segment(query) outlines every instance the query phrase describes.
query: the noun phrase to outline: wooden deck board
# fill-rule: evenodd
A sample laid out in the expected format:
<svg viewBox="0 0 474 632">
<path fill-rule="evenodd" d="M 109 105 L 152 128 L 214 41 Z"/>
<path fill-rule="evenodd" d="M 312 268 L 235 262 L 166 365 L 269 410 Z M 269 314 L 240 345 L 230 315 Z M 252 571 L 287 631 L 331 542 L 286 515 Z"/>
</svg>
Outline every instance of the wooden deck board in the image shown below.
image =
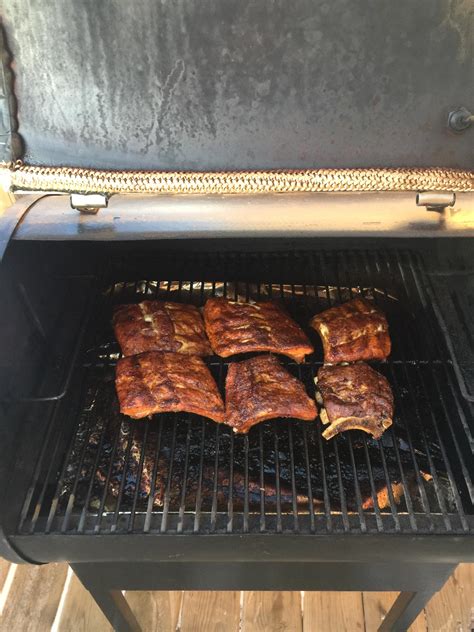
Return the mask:
<svg viewBox="0 0 474 632">
<path fill-rule="evenodd" d="M 43 566 L 22 565 L 18 565 L 0 621 L 0 632 L 38 632 L 50 629 L 54 621 L 61 596 L 67 573 L 67 564 L 51 564 Z"/>
<path fill-rule="evenodd" d="M 435 630 L 441 632 L 469 632 L 474 629 L 474 564 L 460 564 L 440 592 L 432 598 L 426 608 L 426 615 L 428 630 Z"/>
<path fill-rule="evenodd" d="M 362 592 L 313 592 L 305 591 L 303 605 L 303 632 L 365 632 Z"/>
<path fill-rule="evenodd" d="M 302 632 L 301 592 L 286 591 L 249 591 L 243 593 L 242 632 Z"/>
<path fill-rule="evenodd" d="M 177 628 L 183 599 L 183 591 L 137 592 L 126 592 L 126 598 L 140 625 L 145 632 L 175 632 Z"/>
<path fill-rule="evenodd" d="M 58 624 L 58 632 L 113 632 L 112 628 L 105 617 L 88 592 L 76 576 L 72 574 L 68 589 L 66 594 L 62 612 Z"/>
<path fill-rule="evenodd" d="M 301 592 L 221 592 L 175 591 L 171 592 L 127 592 L 126 597 L 145 632 L 238 632 L 239 628 L 244 632 L 374 632 L 398 593 L 305 592 L 301 609 Z M 0 632 L 48 632 L 56 619 L 55 632 L 111 632 L 111 627 L 79 580 L 71 573 L 69 583 L 65 585 L 68 569 L 66 564 L 52 564 L 45 566 L 19 565 L 16 569 L 0 621 Z M 474 564 L 461 564 L 442 589 L 430 602 L 411 627 L 409 632 L 470 632 L 474 627 Z M 8 572 L 9 562 L 0 564 L 4 577 Z M 56 613 L 61 601 L 62 605 L 60 616 Z"/>
<path fill-rule="evenodd" d="M 237 591 L 224 591 L 220 592 L 202 591 L 185 591 L 183 598 L 180 627 L 180 632 L 238 632 L 240 620 L 240 593 Z"/>
<path fill-rule="evenodd" d="M 9 571 L 11 564 L 5 560 L 0 558 L 0 591 L 2 591 L 3 587 Z"/>
</svg>

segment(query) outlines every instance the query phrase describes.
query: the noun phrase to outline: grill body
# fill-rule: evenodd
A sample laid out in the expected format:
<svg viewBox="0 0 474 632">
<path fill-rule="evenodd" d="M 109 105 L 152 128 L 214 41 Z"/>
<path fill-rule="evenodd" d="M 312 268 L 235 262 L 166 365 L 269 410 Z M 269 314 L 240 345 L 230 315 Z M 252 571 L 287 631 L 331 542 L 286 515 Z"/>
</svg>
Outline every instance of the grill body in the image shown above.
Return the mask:
<svg viewBox="0 0 474 632">
<path fill-rule="evenodd" d="M 0 553 L 17 562 L 67 560 L 117 630 L 138 628 L 121 590 L 192 588 L 403 590 L 381 627 L 404 630 L 458 562 L 472 559 L 473 506 L 474 298 L 472 190 L 470 131 L 455 134 L 447 126 L 448 116 L 470 102 L 467 3 L 421 0 L 415 10 L 407 0 L 370 7 L 365 2 L 272 2 L 181 3 L 119 2 L 109 3 L 43 2 L 36 20 L 34 3 L 18 0 L 7 3 L 1 36 L 0 156 L 14 163 L 0 174 L 15 190 L 114 194 L 95 216 L 76 212 L 65 195 L 23 196 L 0 221 Z M 394 351 L 388 363 L 376 364 L 393 386 L 396 412 L 394 424 L 378 443 L 356 432 L 324 442 L 320 424 L 275 420 L 253 429 L 247 437 L 234 436 L 228 429 L 191 415 L 157 416 L 152 421 L 132 423 L 119 415 L 113 381 L 118 352 L 110 326 L 112 304 L 161 295 L 200 306 L 215 293 L 245 300 L 274 297 L 306 329 L 310 315 L 358 294 L 372 297 L 388 314 Z M 323 358 L 318 337 L 309 331 L 317 350 L 302 366 L 284 362 L 313 395 L 313 380 Z M 222 390 L 228 363 L 211 357 L 209 366 Z M 84 211 L 94 211 L 93 199 L 81 197 Z"/>
<path fill-rule="evenodd" d="M 117 629 L 131 629 L 135 624 L 120 590 L 195 588 L 404 590 L 384 625 L 401 630 L 445 580 L 457 562 L 471 559 L 474 523 L 472 476 L 471 326 L 463 308 L 473 299 L 468 240 L 370 241 L 344 239 L 310 240 L 247 240 L 203 242 L 150 242 L 113 244 L 17 242 L 8 250 L 2 269 L 2 291 L 8 294 L 2 332 L 2 478 L 5 482 L 2 503 L 3 552 L 11 558 L 39 562 L 67 559 Z M 387 313 L 393 345 L 391 360 L 375 367 L 388 377 L 395 394 L 395 421 L 379 442 L 361 433 L 348 433 L 328 443 L 321 438 L 320 422 L 271 421 L 254 428 L 248 436 L 236 436 L 225 427 L 191 415 L 160 415 L 149 421 L 131 422 L 118 414 L 113 380 L 118 351 L 110 324 L 112 305 L 157 297 L 203 305 L 208 296 L 223 295 L 241 300 L 278 299 L 314 340 L 316 352 L 301 366 L 282 360 L 312 394 L 314 375 L 322 361 L 321 344 L 307 324 L 312 314 L 359 294 L 371 297 Z M 228 362 L 212 357 L 208 363 L 221 389 Z M 448 283 L 450 303 L 439 300 Z"/>
</svg>

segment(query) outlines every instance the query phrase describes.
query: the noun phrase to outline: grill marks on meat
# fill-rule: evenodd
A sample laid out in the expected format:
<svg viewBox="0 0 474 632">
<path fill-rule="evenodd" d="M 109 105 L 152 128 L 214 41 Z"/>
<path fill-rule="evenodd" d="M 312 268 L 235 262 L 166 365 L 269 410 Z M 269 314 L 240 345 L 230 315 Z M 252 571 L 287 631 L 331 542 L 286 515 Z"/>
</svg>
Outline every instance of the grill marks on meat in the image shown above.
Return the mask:
<svg viewBox="0 0 474 632">
<path fill-rule="evenodd" d="M 324 352 L 324 363 L 354 362 L 362 360 L 385 359 L 390 354 L 391 346 L 387 321 L 382 311 L 376 306 L 363 298 L 356 298 L 342 305 L 331 308 L 313 317 L 310 324 L 321 336 Z"/>
<path fill-rule="evenodd" d="M 311 421 L 316 418 L 317 413 L 315 402 L 308 396 L 302 383 L 283 368 L 275 357 L 270 355 L 265 355 L 234 363 L 229 366 L 226 381 L 226 423 L 232 427 L 234 432 L 247 433 L 251 427 L 265 420 L 278 417 L 287 417 Z"/>
<path fill-rule="evenodd" d="M 209 298 L 204 307 L 204 319 L 207 334 L 214 352 L 221 357 L 227 357 L 237 354 L 251 352 L 272 352 L 288 356 L 298 362 L 302 362 L 305 356 L 313 352 L 313 348 L 309 340 L 303 331 L 276 302 L 263 302 L 255 304 L 232 301 L 225 298 Z"/>
<path fill-rule="evenodd" d="M 208 417 L 217 422 L 224 422 L 224 406 L 216 384 L 208 368 L 200 358 L 168 352 L 149 352 L 120 359 L 116 371 L 116 386 L 121 412 L 133 418 L 138 419 L 155 413 L 184 411 Z"/>
<path fill-rule="evenodd" d="M 371 434 L 376 439 L 380 438 L 385 430 L 392 424 L 393 410 L 393 395 L 389 384 L 385 377 L 377 372 L 364 362 L 347 366 L 324 366 L 319 369 L 317 379 L 317 386 L 322 397 L 324 407 L 320 412 L 320 417 L 323 424 L 330 424 L 323 434 L 324 439 L 330 439 L 336 435 L 347 430 L 359 429 Z"/>
<path fill-rule="evenodd" d="M 169 351 L 192 355 L 201 356 L 211 355 L 212 351 L 207 339 L 202 318 L 198 309 L 192 305 L 160 301 L 145 301 L 138 304 L 120 305 L 115 308 L 113 320 L 114 331 L 124 356 L 129 356 L 149 351 Z"/>
</svg>

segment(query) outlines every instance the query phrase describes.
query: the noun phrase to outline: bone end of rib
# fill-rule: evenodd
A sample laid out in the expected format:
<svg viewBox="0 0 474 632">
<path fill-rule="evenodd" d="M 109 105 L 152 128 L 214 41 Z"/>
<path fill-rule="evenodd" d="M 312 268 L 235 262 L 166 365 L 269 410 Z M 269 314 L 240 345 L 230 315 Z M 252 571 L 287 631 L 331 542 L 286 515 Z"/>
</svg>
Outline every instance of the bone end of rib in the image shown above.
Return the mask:
<svg viewBox="0 0 474 632">
<path fill-rule="evenodd" d="M 320 418 L 322 423 L 326 425 L 330 423 L 330 421 L 329 419 L 325 408 L 322 408 L 320 412 Z M 329 429 L 326 431 L 327 432 Z"/>
</svg>

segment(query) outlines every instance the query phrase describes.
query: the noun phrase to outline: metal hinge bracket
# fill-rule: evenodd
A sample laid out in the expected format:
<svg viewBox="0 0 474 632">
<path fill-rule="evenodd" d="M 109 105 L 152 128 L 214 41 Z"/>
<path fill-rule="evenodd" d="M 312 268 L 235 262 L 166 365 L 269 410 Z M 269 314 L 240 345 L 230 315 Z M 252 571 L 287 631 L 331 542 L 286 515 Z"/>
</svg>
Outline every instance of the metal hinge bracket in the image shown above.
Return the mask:
<svg viewBox="0 0 474 632">
<path fill-rule="evenodd" d="M 416 202 L 417 206 L 424 206 L 429 211 L 437 212 L 441 214 L 445 213 L 446 209 L 454 206 L 456 199 L 455 193 L 451 192 L 427 192 L 418 193 L 416 196 Z"/>
<path fill-rule="evenodd" d="M 104 194 L 99 194 L 95 193 L 91 194 L 84 194 L 70 193 L 70 203 L 72 208 L 77 210 L 82 213 L 89 214 L 96 214 L 100 208 L 107 208 L 108 204 L 109 196 Z"/>
</svg>

